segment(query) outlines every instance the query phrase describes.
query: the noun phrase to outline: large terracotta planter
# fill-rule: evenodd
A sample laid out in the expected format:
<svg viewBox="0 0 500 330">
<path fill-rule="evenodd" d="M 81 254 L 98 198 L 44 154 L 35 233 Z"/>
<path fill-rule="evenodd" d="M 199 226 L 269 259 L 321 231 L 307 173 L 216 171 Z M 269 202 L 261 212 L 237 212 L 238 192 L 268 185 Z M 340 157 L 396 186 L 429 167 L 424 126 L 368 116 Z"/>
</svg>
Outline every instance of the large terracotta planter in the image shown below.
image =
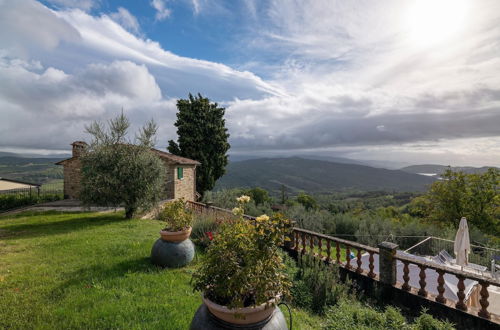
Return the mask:
<svg viewBox="0 0 500 330">
<path fill-rule="evenodd" d="M 258 306 L 230 309 L 225 306 L 219 305 L 204 296 L 202 298 L 203 302 L 207 307 L 211 314 L 223 321 L 234 324 L 243 325 L 258 323 L 270 318 L 274 311 L 275 307 L 276 299 L 270 300 L 268 304 L 262 304 Z"/>
<path fill-rule="evenodd" d="M 172 242 L 181 242 L 189 238 L 192 231 L 192 227 L 188 227 L 186 230 L 180 231 L 171 232 L 169 231 L 163 231 L 165 230 L 160 231 L 161 239 L 165 241 Z"/>
</svg>

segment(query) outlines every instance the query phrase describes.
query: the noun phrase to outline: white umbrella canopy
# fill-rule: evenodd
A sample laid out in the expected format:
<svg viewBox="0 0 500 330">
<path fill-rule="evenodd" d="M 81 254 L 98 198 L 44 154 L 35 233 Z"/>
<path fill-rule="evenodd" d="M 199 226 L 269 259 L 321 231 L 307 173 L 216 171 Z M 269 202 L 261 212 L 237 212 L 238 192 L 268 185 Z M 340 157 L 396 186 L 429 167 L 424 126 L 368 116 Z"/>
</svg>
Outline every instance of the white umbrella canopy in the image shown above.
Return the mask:
<svg viewBox="0 0 500 330">
<path fill-rule="evenodd" d="M 469 231 L 466 218 L 462 216 L 459 226 L 455 239 L 454 244 L 454 252 L 456 256 L 456 264 L 463 266 L 468 265 L 468 256 L 470 252 L 470 246 Z"/>
</svg>

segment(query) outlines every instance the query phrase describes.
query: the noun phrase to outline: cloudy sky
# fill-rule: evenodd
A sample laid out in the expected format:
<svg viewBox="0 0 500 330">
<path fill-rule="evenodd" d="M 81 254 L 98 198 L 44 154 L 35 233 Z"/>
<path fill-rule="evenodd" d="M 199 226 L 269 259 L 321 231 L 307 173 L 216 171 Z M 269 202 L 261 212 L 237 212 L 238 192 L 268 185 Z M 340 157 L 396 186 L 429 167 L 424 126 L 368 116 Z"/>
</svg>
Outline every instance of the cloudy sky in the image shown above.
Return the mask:
<svg viewBox="0 0 500 330">
<path fill-rule="evenodd" d="M 225 106 L 233 154 L 243 154 L 284 155 L 311 153 L 356 158 L 459 165 L 500 165 L 500 0 L 389 0 L 385 1 L 285 0 L 246 0 L 236 1 L 190 0 L 117 1 L 107 0 L 0 0 L 0 151 L 35 152 L 68 152 L 70 141 L 87 138 L 83 127 L 93 120 L 106 120 L 115 116 L 123 109 L 136 127 L 153 117 L 159 124 L 158 148 L 164 148 L 175 133 L 175 100 L 198 92 Z"/>
</svg>

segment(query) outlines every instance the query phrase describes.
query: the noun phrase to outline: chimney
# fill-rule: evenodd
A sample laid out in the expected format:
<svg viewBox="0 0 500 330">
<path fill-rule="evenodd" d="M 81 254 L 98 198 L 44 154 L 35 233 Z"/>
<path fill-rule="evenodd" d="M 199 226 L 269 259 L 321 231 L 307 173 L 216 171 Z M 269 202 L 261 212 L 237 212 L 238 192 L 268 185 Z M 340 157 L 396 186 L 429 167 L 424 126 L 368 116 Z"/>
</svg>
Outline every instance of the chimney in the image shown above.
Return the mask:
<svg viewBox="0 0 500 330">
<path fill-rule="evenodd" d="M 84 151 L 87 145 L 84 141 L 76 141 L 71 144 L 72 146 L 72 156 L 78 158 Z"/>
</svg>

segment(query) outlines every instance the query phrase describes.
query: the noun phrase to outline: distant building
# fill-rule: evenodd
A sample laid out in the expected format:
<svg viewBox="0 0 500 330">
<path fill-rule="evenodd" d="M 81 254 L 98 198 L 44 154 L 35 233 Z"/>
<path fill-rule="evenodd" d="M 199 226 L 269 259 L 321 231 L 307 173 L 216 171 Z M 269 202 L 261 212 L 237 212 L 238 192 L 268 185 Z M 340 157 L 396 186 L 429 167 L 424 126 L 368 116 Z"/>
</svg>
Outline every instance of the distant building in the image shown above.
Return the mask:
<svg viewBox="0 0 500 330">
<path fill-rule="evenodd" d="M 37 189 L 41 186 L 40 185 L 35 183 L 31 183 L 10 179 L 0 177 L 0 191 L 8 190 L 27 189 Z"/>
<path fill-rule="evenodd" d="M 151 151 L 157 154 L 164 163 L 166 170 L 165 195 L 164 199 L 171 199 L 184 198 L 185 200 L 196 201 L 196 167 L 201 164 L 198 161 L 178 156 L 152 148 Z M 64 169 L 64 198 L 75 199 L 79 198 L 81 175 L 81 169 L 80 156 L 87 146 L 86 142 L 80 141 L 76 141 L 72 143 L 72 157 L 56 163 L 58 165 L 62 165 Z"/>
</svg>

